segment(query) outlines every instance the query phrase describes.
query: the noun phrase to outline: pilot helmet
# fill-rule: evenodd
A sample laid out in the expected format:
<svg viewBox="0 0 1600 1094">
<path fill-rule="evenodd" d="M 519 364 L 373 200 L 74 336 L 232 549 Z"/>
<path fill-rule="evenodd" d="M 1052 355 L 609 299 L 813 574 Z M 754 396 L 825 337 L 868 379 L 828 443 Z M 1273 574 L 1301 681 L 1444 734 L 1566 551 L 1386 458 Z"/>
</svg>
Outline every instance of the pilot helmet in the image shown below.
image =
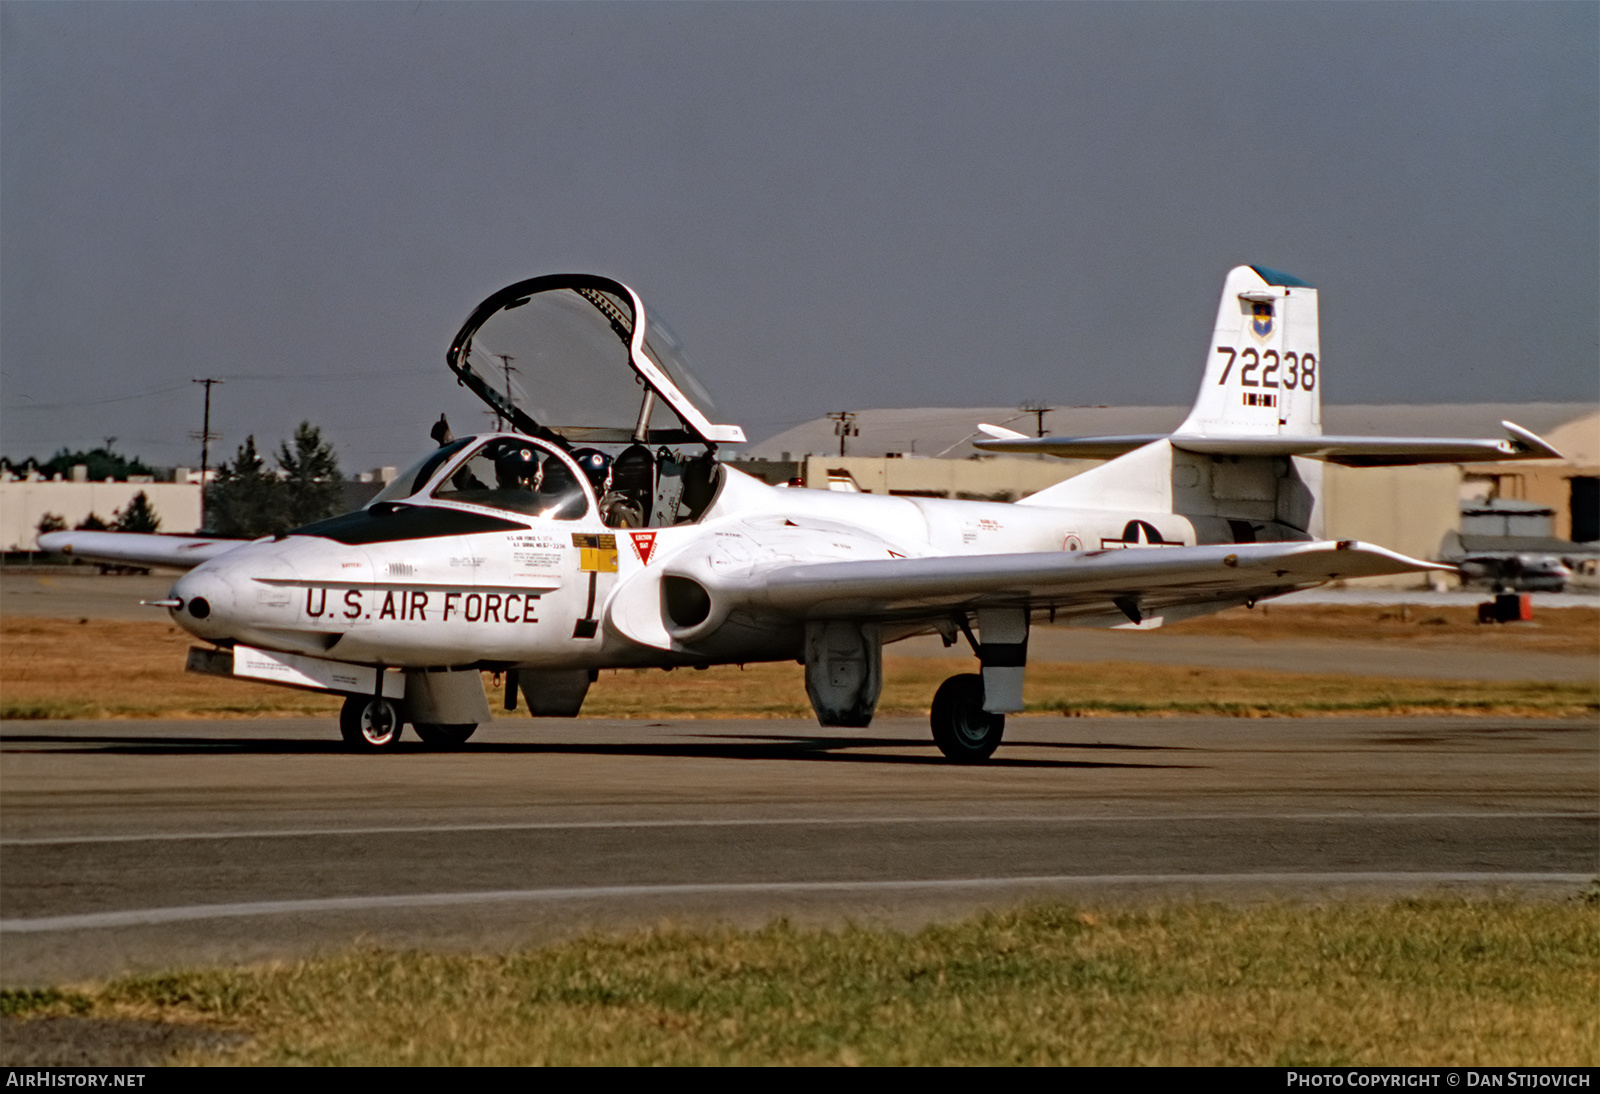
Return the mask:
<svg viewBox="0 0 1600 1094">
<path fill-rule="evenodd" d="M 591 448 L 582 448 L 573 452 L 572 457 L 582 471 L 591 482 L 598 494 L 603 494 L 607 487 L 611 469 L 612 459 L 601 451 Z"/>
<path fill-rule="evenodd" d="M 496 475 L 498 486 L 503 489 L 512 488 L 535 489 L 539 478 L 540 462 L 537 454 L 531 446 L 518 445 L 506 448 L 495 460 Z"/>
</svg>

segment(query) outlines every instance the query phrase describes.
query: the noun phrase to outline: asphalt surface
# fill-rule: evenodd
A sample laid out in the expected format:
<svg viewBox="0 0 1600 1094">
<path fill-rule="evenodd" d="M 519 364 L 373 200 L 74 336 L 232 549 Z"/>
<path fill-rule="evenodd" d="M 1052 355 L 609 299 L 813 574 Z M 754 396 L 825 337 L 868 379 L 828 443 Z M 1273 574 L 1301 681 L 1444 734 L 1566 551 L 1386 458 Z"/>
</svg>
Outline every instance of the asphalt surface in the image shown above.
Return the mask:
<svg viewBox="0 0 1600 1094">
<path fill-rule="evenodd" d="M 488 726 L 460 753 L 345 754 L 326 720 L 6 722 L 0 725 L 0 982 L 30 986 L 201 962 L 286 958 L 364 942 L 463 948 L 497 947 L 661 921 L 759 923 L 781 914 L 799 921 L 916 923 L 1048 895 L 1088 901 L 1502 891 L 1557 898 L 1577 893 L 1600 869 L 1596 782 L 1600 729 L 1591 722 L 1500 719 L 1092 719 L 1014 718 L 995 761 L 975 768 L 941 763 L 920 720 L 888 719 L 866 731 L 829 734 L 801 721 L 511 722 Z"/>
</svg>

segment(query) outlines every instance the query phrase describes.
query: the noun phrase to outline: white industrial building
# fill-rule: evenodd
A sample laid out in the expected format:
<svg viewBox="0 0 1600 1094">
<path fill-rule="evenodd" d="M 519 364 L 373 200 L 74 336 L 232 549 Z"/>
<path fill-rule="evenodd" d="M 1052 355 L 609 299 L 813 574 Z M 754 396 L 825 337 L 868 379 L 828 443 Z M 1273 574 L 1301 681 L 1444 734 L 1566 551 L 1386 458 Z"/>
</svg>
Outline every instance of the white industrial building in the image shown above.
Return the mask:
<svg viewBox="0 0 1600 1094">
<path fill-rule="evenodd" d="M 109 525 L 117 511 L 124 510 L 138 493 L 144 493 L 160 522 L 161 533 L 192 533 L 199 529 L 201 517 L 201 489 L 199 483 L 139 481 L 70 481 L 19 478 L 0 482 L 0 548 L 6 552 L 35 551 L 37 530 L 46 513 L 62 518 L 70 529 L 93 515 Z"/>
<path fill-rule="evenodd" d="M 109 526 L 117 512 L 125 510 L 136 494 L 143 492 L 160 522 L 160 533 L 191 534 L 200 531 L 202 519 L 200 472 L 178 467 L 167 481 L 155 481 L 153 476 L 133 476 L 125 480 L 89 481 L 81 464 L 73 478 L 43 478 L 35 472 L 0 474 L 0 551 L 8 553 L 35 551 L 38 527 L 47 514 L 61 518 L 70 530 L 93 515 Z M 359 474 L 344 484 L 344 509 L 359 508 L 396 475 L 395 467 L 383 467 Z M 214 480 L 216 471 L 207 471 L 207 482 Z"/>
</svg>

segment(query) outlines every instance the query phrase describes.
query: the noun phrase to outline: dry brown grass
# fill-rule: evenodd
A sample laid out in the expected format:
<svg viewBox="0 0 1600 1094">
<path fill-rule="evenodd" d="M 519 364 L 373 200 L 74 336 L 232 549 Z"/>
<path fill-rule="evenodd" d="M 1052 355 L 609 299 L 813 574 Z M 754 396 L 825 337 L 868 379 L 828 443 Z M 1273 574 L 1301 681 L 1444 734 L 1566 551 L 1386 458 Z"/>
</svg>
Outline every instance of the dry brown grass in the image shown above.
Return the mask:
<svg viewBox="0 0 1600 1094">
<path fill-rule="evenodd" d="M 1491 648 L 1508 652 L 1539 652 L 1600 655 L 1600 610 L 1589 608 L 1537 609 L 1532 621 L 1509 624 L 1478 625 L 1474 606 L 1317 605 L 1286 606 L 1267 603 L 1253 609 L 1239 608 L 1167 626 L 1149 634 L 1157 642 L 1164 636 L 1209 635 L 1272 640 L 1319 640 L 1413 644 L 1432 647 Z"/>
<path fill-rule="evenodd" d="M 155 621 L 69 620 L 41 618 L 7 618 L 0 622 L 0 713 L 7 717 L 198 717 L 318 715 L 337 713 L 341 700 L 317 693 L 185 673 L 186 651 L 196 640 L 173 624 Z"/>
<path fill-rule="evenodd" d="M 1415 680 L 1101 662 L 1085 664 L 1032 663 L 1025 695 L 1029 711 L 1085 715 L 1214 714 L 1244 716 L 1286 716 L 1316 714 L 1469 714 L 1569 716 L 1594 713 L 1600 696 L 1600 682 L 1577 684 Z M 332 716 L 340 700 L 315 693 L 185 673 L 183 663 L 193 639 L 171 623 L 9 618 L 0 623 L 0 715 L 14 718 Z M 811 717 L 801 667 L 790 662 L 693 670 L 627 670 L 603 672 L 588 696 L 584 716 L 614 718 Z M 939 682 L 962 667 L 961 662 L 888 656 L 880 714 L 924 715 Z M 1213 625 L 1248 629 L 1258 622 L 1229 612 Z M 1576 643 L 1580 628 L 1561 623 L 1554 629 Z M 1369 619 L 1351 627 L 1383 627 L 1386 621 Z M 1304 636 L 1308 622 L 1285 622 Z"/>
<path fill-rule="evenodd" d="M 1079 716 L 1204 714 L 1248 717 L 1341 714 L 1467 714 L 1573 716 L 1594 713 L 1600 700 L 1600 684 L 1389 679 L 1330 674 L 1286 673 L 1111 662 L 1076 664 L 1031 662 L 1024 689 L 1028 712 Z M 584 716 L 622 718 L 811 717 L 801 666 L 789 662 L 691 671 L 623 670 L 602 673 L 585 703 Z M 963 665 L 943 660 L 885 657 L 884 687 L 877 711 L 882 715 L 926 715 L 938 684 Z"/>
</svg>

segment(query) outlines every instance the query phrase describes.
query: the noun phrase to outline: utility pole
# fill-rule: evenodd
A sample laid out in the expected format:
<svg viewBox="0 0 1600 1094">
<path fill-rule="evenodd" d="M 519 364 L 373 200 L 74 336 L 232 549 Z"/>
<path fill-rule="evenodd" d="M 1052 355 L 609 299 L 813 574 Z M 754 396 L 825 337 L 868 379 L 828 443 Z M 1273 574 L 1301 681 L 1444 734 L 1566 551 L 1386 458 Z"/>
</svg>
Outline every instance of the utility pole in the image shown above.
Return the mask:
<svg viewBox="0 0 1600 1094">
<path fill-rule="evenodd" d="M 516 371 L 510 363 L 516 359 L 512 356 L 503 354 L 495 355 L 500 359 L 504 373 L 505 387 L 505 399 L 508 406 L 512 405 L 511 378 L 511 372 Z M 497 431 L 504 429 L 504 417 L 497 412 Z"/>
<path fill-rule="evenodd" d="M 202 443 L 200 513 L 200 527 L 203 531 L 205 524 L 205 500 L 206 478 L 209 466 L 209 444 L 212 439 L 220 439 L 220 434 L 213 434 L 209 428 L 209 416 L 212 385 L 225 382 L 214 378 L 204 378 L 191 381 L 205 386 L 203 425 L 198 438 L 191 432 L 191 438 L 199 439 Z"/>
<path fill-rule="evenodd" d="M 825 416 L 835 422 L 834 432 L 840 438 L 840 458 L 846 454 L 846 441 L 848 437 L 859 436 L 859 428 L 855 426 L 856 414 L 852 412 L 832 412 Z"/>
<path fill-rule="evenodd" d="M 1022 412 L 1035 415 L 1037 428 L 1036 435 L 1039 439 L 1047 435 L 1043 424 L 1043 416 L 1055 408 L 1038 401 L 1030 401 L 1022 403 L 1019 408 Z"/>
</svg>

